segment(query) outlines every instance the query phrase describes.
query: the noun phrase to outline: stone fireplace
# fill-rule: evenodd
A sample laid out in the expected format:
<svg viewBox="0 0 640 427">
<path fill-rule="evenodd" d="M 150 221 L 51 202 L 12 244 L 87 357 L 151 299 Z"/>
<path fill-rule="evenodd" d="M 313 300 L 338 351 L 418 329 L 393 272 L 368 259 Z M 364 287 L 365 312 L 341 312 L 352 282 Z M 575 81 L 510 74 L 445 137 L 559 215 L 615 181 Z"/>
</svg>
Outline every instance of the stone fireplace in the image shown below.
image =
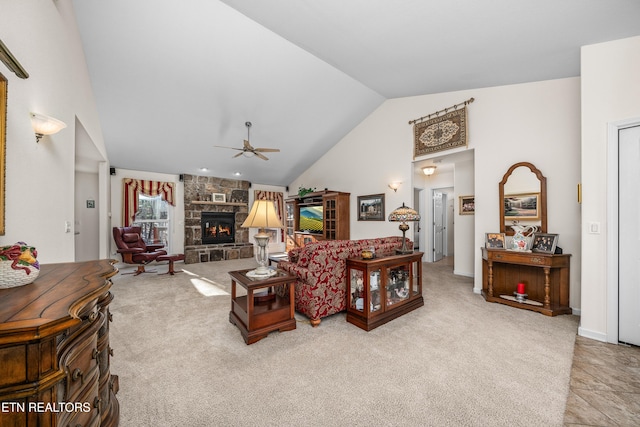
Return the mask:
<svg viewBox="0 0 640 427">
<path fill-rule="evenodd" d="M 249 242 L 249 236 L 248 229 L 240 228 L 248 213 L 249 182 L 211 177 L 197 176 L 184 174 L 185 235 L 185 264 L 244 258 L 251 258 L 254 254 L 253 244 Z M 212 193 L 225 195 L 225 202 L 212 202 Z"/>
</svg>

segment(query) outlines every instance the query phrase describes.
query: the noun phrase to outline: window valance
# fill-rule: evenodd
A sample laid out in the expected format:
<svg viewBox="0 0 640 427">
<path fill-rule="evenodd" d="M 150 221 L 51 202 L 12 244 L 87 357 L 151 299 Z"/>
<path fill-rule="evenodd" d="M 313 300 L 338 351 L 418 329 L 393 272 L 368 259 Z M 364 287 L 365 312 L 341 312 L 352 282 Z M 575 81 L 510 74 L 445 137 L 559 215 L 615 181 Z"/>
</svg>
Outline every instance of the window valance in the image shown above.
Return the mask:
<svg viewBox="0 0 640 427">
<path fill-rule="evenodd" d="M 123 222 L 124 226 L 129 226 L 134 221 L 138 206 L 138 195 L 141 193 L 150 196 L 161 196 L 161 198 L 173 206 L 175 206 L 175 184 L 170 182 L 165 182 L 124 178 L 123 181 Z"/>
</svg>

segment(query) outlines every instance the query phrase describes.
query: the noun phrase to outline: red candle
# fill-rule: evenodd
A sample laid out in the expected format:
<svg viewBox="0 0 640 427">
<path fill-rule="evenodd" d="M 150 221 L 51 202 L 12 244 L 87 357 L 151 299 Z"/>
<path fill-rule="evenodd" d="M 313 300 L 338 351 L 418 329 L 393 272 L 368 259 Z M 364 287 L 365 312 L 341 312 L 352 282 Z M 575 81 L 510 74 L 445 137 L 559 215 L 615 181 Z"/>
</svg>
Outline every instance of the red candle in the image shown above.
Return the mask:
<svg viewBox="0 0 640 427">
<path fill-rule="evenodd" d="M 525 285 L 522 283 L 518 283 L 517 288 L 517 293 L 520 294 L 524 294 L 525 292 Z"/>
</svg>

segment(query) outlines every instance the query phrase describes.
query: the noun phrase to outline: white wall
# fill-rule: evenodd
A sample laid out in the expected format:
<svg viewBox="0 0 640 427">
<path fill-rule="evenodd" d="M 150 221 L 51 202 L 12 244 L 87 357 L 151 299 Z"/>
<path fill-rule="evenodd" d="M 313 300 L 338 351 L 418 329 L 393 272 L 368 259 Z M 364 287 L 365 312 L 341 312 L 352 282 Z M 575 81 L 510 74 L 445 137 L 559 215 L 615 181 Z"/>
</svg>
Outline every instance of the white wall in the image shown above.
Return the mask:
<svg viewBox="0 0 640 427">
<path fill-rule="evenodd" d="M 473 259 L 472 271 L 475 278 L 474 290 L 479 291 L 482 285 L 480 247 L 484 245 L 485 233 L 499 230 L 498 185 L 507 169 L 514 163 L 527 160 L 537 166 L 547 178 L 548 192 L 548 232 L 560 234 L 559 245 L 571 255 L 571 307 L 580 307 L 580 208 L 575 194 L 580 175 L 580 78 L 563 79 L 388 100 L 356 127 L 310 168 L 289 185 L 293 190 L 300 186 L 332 189 L 351 193 L 351 213 L 356 212 L 357 195 L 385 193 L 387 210 L 411 202 L 414 188 L 413 177 L 412 129 L 408 121 L 459 103 L 472 97 L 476 100 L 468 108 L 469 149 L 474 149 L 473 189 L 460 187 L 455 196 L 475 194 L 476 213 L 468 220 L 474 222 L 467 233 L 462 232 L 463 220 L 458 216 L 455 250 Z M 351 237 L 356 239 L 368 237 L 398 235 L 397 225 L 389 222 L 358 222 L 356 215 L 351 215 Z M 396 180 L 404 182 L 396 193 L 388 189 L 387 184 Z M 465 268 L 460 267 L 460 273 L 464 274 Z"/>
<path fill-rule="evenodd" d="M 179 175 L 158 173 L 115 168 L 116 174 L 111 176 L 110 184 L 111 188 L 111 210 L 109 214 L 111 221 L 109 228 L 110 234 L 113 227 L 123 227 L 123 188 L 122 179 L 127 178 L 167 182 L 173 182 L 175 185 L 175 206 L 170 206 L 171 226 L 169 231 L 170 241 L 169 253 L 184 253 L 184 183 L 179 181 Z M 116 251 L 115 243 L 111 236 L 110 243 L 110 257 L 119 259 L 120 258 Z"/>
<path fill-rule="evenodd" d="M 626 39 L 583 47 L 581 53 L 582 95 L 582 192 L 583 196 L 582 211 L 582 290 L 580 335 L 604 341 L 609 340 L 608 331 L 611 322 L 617 322 L 616 316 L 609 316 L 608 307 L 612 304 L 617 307 L 617 301 L 608 301 L 607 288 L 618 284 L 608 282 L 609 268 L 617 268 L 617 260 L 609 258 L 607 252 L 608 224 L 616 218 L 607 218 L 608 200 L 607 187 L 609 179 L 614 179 L 607 169 L 607 127 L 610 122 L 640 117 L 640 36 Z M 589 234 L 588 225 L 595 222 L 600 224 L 600 234 Z"/>
<path fill-rule="evenodd" d="M 0 37 L 30 75 L 28 79 L 20 79 L 0 63 L 0 71 L 8 80 L 6 168 L 6 235 L 0 237 L 0 245 L 24 241 L 38 248 L 38 258 L 41 263 L 74 261 L 74 239 L 73 226 L 69 232 L 65 232 L 65 222 L 74 223 L 74 129 L 76 118 L 81 121 L 100 152 L 107 158 L 94 100 L 71 6 L 70 0 L 47 1 L 37 0 L 3 1 L 0 16 Z M 55 117 L 65 122 L 69 126 L 56 135 L 45 137 L 37 144 L 29 117 L 31 111 Z"/>
</svg>

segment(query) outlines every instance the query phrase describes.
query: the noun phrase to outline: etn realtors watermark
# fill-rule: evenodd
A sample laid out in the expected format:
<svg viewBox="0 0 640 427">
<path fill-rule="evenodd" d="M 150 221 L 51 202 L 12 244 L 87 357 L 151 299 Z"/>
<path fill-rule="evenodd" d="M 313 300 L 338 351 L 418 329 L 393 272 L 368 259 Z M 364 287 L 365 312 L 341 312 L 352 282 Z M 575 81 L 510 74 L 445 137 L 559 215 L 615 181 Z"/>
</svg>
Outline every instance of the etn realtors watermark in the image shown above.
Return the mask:
<svg viewBox="0 0 640 427">
<path fill-rule="evenodd" d="M 91 404 L 87 402 L 10 402 L 4 401 L 0 403 L 0 412 L 5 413 L 16 413 L 20 412 L 41 413 L 60 413 L 65 412 L 69 413 L 86 412 L 90 412 L 92 408 Z"/>
</svg>

